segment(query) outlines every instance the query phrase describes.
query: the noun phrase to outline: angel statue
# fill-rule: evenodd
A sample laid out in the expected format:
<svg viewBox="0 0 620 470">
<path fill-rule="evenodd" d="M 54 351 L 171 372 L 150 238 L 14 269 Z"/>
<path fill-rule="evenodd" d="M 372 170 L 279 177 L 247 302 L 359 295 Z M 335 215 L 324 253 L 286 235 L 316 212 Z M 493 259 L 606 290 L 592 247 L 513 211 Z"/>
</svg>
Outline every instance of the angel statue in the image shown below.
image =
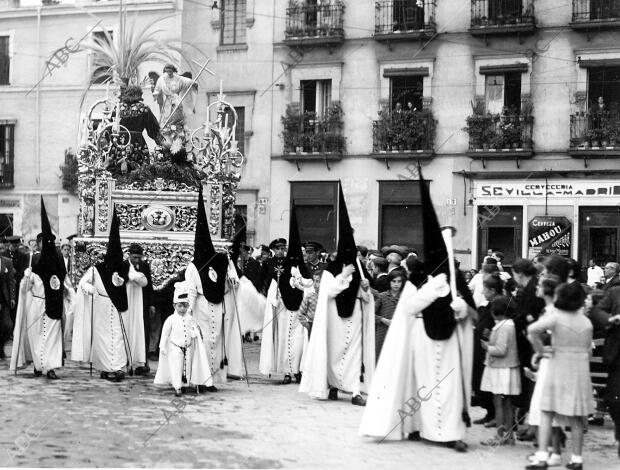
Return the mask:
<svg viewBox="0 0 620 470">
<path fill-rule="evenodd" d="M 183 128 L 185 123 L 185 119 L 181 97 L 190 89 L 188 102 L 192 103 L 192 111 L 198 86 L 191 78 L 191 73 L 189 77 L 177 74 L 177 68 L 171 64 L 165 64 L 163 71 L 163 75 L 157 78 L 155 84 L 153 91 L 153 95 L 160 107 L 160 125 L 163 129 L 166 126 L 175 126 L 178 128 Z M 152 72 L 148 75 L 154 78 L 157 74 Z"/>
</svg>

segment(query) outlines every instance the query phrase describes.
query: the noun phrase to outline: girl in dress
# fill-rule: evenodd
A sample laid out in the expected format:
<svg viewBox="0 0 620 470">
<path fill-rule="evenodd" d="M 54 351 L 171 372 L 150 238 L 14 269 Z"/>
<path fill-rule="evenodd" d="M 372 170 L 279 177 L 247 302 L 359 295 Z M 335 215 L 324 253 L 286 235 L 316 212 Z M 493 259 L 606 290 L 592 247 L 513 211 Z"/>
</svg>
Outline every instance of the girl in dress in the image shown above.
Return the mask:
<svg viewBox="0 0 620 470">
<path fill-rule="evenodd" d="M 494 394 L 495 415 L 498 428 L 496 437 L 482 442 L 483 445 L 514 445 L 514 410 L 512 398 L 521 394 L 521 384 L 515 325 L 512 319 L 514 312 L 511 300 L 504 296 L 499 296 L 494 298 L 490 304 L 490 310 L 495 322 L 489 341 L 481 340 L 482 347 L 487 353 L 480 389 Z"/>
</svg>

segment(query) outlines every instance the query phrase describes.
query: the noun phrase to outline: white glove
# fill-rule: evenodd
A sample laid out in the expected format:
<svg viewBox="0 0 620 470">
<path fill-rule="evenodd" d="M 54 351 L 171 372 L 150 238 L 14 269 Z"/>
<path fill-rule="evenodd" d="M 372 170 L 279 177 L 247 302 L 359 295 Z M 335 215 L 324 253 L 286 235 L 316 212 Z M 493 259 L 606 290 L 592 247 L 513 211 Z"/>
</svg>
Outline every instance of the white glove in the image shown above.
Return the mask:
<svg viewBox="0 0 620 470">
<path fill-rule="evenodd" d="M 292 267 L 291 268 L 291 275 L 293 278 L 297 278 L 301 277 L 301 274 L 299 268 L 295 266 L 294 266 Z"/>
<path fill-rule="evenodd" d="M 89 283 L 84 283 L 81 287 L 82 291 L 88 295 L 92 295 L 95 293 L 95 289 L 93 285 Z"/>
<path fill-rule="evenodd" d="M 468 304 L 461 297 L 457 297 L 452 300 L 450 307 L 454 310 L 455 314 L 455 318 L 458 320 L 462 320 L 467 317 L 468 313 Z"/>
<path fill-rule="evenodd" d="M 32 275 L 32 271 L 31 268 L 26 268 L 24 272 L 24 276 L 26 277 L 30 277 Z"/>
<path fill-rule="evenodd" d="M 426 283 L 428 289 L 430 289 L 436 293 L 437 297 L 443 297 L 447 296 L 450 292 L 450 288 L 448 284 L 446 274 L 442 273 L 433 277 L 429 275 L 428 281 Z"/>
</svg>

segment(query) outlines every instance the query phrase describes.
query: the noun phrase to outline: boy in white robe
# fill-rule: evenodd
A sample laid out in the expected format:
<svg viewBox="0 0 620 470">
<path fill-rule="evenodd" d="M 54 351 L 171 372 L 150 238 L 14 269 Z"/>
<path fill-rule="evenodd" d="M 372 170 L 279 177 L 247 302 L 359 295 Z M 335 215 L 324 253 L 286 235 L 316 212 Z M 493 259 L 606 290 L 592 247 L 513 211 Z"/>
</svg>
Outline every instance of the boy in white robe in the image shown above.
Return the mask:
<svg viewBox="0 0 620 470">
<path fill-rule="evenodd" d="M 154 381 L 156 385 L 172 384 L 175 391 L 175 396 L 182 396 L 182 385 L 211 386 L 213 381 L 207 362 L 206 354 L 202 341 L 200 329 L 195 319 L 188 314 L 189 306 L 189 286 L 187 282 L 175 283 L 174 302 L 175 312 L 166 319 L 163 326 L 159 348 L 160 348 L 159 365 Z"/>
</svg>

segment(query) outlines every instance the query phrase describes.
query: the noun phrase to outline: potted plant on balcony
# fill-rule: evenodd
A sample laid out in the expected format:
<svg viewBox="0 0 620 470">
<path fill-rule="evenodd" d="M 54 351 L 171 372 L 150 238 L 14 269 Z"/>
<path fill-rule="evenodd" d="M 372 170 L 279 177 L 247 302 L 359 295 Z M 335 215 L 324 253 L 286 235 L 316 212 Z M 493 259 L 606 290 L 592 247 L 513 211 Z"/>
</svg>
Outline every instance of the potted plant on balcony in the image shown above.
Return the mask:
<svg viewBox="0 0 620 470">
<path fill-rule="evenodd" d="M 590 143 L 591 147 L 599 147 L 600 131 L 599 129 L 588 129 L 585 134 L 586 140 Z"/>
<path fill-rule="evenodd" d="M 301 133 L 302 117 L 299 111 L 299 108 L 288 105 L 286 109 L 285 114 L 281 117 L 281 121 L 283 129 L 281 135 L 284 146 L 284 152 L 287 153 L 300 152 L 302 144 L 301 139 Z"/>
</svg>

